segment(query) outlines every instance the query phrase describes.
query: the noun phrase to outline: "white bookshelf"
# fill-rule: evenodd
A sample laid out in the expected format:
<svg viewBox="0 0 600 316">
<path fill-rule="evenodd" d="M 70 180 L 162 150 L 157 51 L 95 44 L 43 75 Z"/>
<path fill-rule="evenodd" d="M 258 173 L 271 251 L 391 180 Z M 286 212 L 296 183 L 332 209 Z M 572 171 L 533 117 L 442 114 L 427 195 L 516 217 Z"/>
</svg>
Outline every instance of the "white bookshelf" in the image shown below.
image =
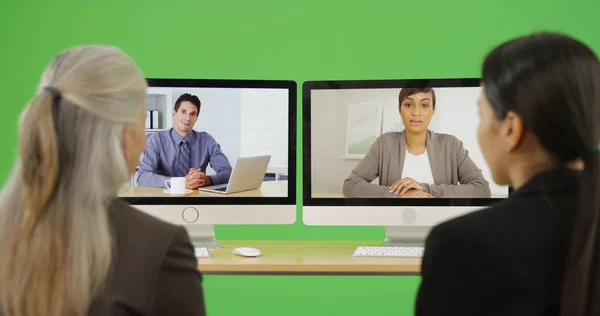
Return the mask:
<svg viewBox="0 0 600 316">
<path fill-rule="evenodd" d="M 147 110 L 154 110 L 158 111 L 159 121 L 158 128 L 146 128 L 146 132 L 154 132 L 162 130 L 169 129 L 172 127 L 172 116 L 171 114 L 173 105 L 172 90 L 169 88 L 163 88 L 149 87 L 147 90 Z"/>
<path fill-rule="evenodd" d="M 163 88 L 149 87 L 147 90 L 147 110 L 158 110 L 159 124 L 158 128 L 145 128 L 146 135 L 159 131 L 169 129 L 172 127 L 172 113 L 173 105 L 172 90 L 169 88 Z M 127 186 L 137 186 L 137 169 L 130 179 L 131 180 L 123 185 Z M 143 153 L 141 159 L 143 157 Z"/>
</svg>

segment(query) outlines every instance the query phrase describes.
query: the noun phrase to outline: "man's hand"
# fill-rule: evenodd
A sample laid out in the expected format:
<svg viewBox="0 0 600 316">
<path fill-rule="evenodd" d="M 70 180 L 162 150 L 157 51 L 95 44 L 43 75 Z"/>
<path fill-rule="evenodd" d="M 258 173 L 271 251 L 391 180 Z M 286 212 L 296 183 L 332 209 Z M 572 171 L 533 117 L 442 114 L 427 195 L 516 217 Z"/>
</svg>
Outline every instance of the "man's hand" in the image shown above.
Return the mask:
<svg viewBox="0 0 600 316">
<path fill-rule="evenodd" d="M 404 198 L 434 198 L 434 196 L 421 190 L 413 189 L 411 189 L 409 190 L 400 197 Z"/>
<path fill-rule="evenodd" d="M 205 174 L 201 169 L 191 168 L 190 171 L 186 177 L 186 188 L 194 190 L 203 187 L 212 185 L 213 184 L 212 179 L 210 176 L 205 175 Z"/>
<path fill-rule="evenodd" d="M 213 184 L 212 180 L 213 179 L 209 176 L 204 175 L 199 182 L 199 187 L 202 187 L 209 186 Z"/>
<path fill-rule="evenodd" d="M 190 168 L 190 169 L 189 173 L 185 176 L 186 180 L 186 187 L 193 190 L 198 188 L 205 182 L 204 180 L 205 174 L 199 169 L 194 168 Z"/>
<path fill-rule="evenodd" d="M 418 190 L 423 191 L 423 187 L 416 181 L 413 179 L 409 177 L 399 180 L 397 180 L 390 186 L 389 191 L 390 193 L 403 195 L 409 190 Z"/>
</svg>

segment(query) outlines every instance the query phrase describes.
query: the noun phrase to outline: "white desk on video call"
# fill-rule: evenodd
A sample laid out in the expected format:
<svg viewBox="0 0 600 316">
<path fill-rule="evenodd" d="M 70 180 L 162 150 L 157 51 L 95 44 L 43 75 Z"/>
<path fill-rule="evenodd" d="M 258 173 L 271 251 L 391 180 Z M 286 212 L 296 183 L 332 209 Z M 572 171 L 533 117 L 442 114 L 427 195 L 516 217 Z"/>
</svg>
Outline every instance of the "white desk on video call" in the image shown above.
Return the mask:
<svg viewBox="0 0 600 316">
<path fill-rule="evenodd" d="M 223 194 L 194 190 L 190 193 L 185 195 L 177 196 L 176 197 L 287 197 L 288 193 L 288 184 L 287 180 L 280 180 L 278 181 L 265 181 L 259 189 L 252 190 L 229 194 Z M 175 197 L 164 192 L 165 188 L 148 187 L 138 186 L 127 186 L 121 188 L 119 191 L 119 197 Z"/>
</svg>

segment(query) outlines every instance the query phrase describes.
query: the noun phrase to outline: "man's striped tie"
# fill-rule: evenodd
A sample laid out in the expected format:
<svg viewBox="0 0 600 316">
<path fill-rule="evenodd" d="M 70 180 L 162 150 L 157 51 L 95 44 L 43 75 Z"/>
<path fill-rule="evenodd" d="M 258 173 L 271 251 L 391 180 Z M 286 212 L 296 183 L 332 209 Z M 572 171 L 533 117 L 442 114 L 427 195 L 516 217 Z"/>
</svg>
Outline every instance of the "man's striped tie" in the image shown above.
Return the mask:
<svg viewBox="0 0 600 316">
<path fill-rule="evenodd" d="M 182 140 L 180 144 L 180 168 L 181 176 L 185 176 L 189 173 L 190 167 L 190 153 L 189 144 L 186 140 Z"/>
</svg>

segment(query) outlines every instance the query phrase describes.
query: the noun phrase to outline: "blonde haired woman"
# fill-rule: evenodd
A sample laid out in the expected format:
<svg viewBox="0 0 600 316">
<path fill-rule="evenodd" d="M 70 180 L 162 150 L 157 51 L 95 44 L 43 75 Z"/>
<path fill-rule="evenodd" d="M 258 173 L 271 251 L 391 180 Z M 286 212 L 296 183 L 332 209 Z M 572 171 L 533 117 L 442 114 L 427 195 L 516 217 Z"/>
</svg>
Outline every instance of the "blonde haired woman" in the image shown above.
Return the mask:
<svg viewBox="0 0 600 316">
<path fill-rule="evenodd" d="M 204 315 L 204 302 L 201 284 L 202 279 L 187 232 L 183 228 L 163 222 L 138 211 L 116 198 L 119 187 L 130 177 L 144 148 L 145 143 L 144 122 L 145 114 L 146 82 L 142 73 L 131 59 L 117 48 L 102 46 L 84 46 L 69 50 L 56 57 L 42 76 L 37 94 L 20 116 L 19 156 L 0 197 L 0 307 L 4 316 L 55 315 Z"/>
</svg>

